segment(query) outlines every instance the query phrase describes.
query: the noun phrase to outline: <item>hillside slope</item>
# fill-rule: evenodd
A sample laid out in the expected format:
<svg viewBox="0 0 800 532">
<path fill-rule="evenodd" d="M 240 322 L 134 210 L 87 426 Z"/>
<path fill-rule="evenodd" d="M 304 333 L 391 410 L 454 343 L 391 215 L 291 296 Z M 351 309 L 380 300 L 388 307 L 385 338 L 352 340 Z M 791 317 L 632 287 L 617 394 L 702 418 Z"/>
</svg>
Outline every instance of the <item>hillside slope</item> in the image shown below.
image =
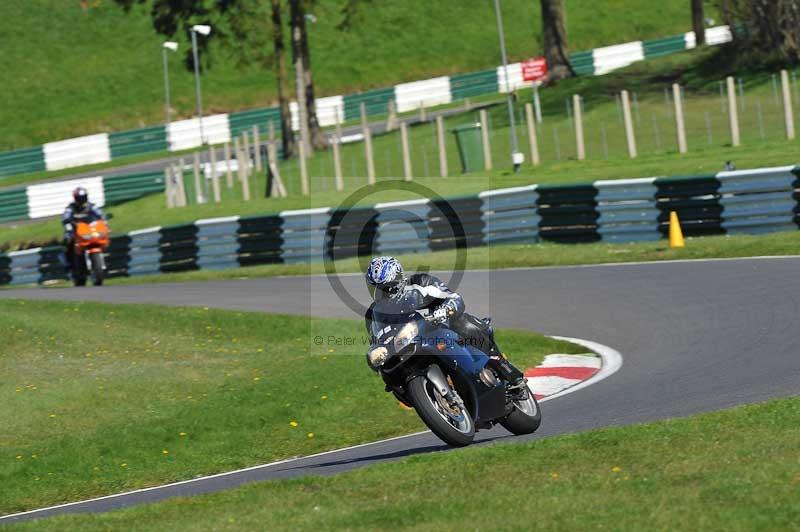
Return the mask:
<svg viewBox="0 0 800 532">
<path fill-rule="evenodd" d="M 0 151 L 18 148 L 63 138 L 161 123 L 163 119 L 163 85 L 160 44 L 164 39 L 151 28 L 148 6 L 136 6 L 128 16 L 111 0 L 87 0 L 88 8 L 82 9 L 77 0 L 6 0 L 0 3 L 0 34 L 4 43 L 11 43 L 0 56 L 0 67 L 4 73 L 3 104 L 0 108 Z M 357 26 L 347 33 L 337 29 L 344 0 L 321 0 L 314 11 L 317 21 L 309 26 L 318 95 L 350 92 L 438 75 L 489 68 L 499 63 L 493 10 L 490 2 L 406 0 L 402 3 L 376 2 L 364 11 Z M 683 2 L 639 2 L 632 0 L 606 0 L 601 9 L 590 0 L 569 1 L 569 27 L 572 51 L 610 44 L 682 33 L 690 28 L 689 9 Z M 213 44 L 213 66 L 203 77 L 204 106 L 208 114 L 274 104 L 274 80 L 270 72 L 258 66 L 239 67 L 229 52 Z M 503 8 L 509 53 L 516 60 L 540 53 L 539 2 L 531 0 L 504 0 Z M 182 55 L 171 57 L 172 99 L 178 116 L 191 116 L 194 104 L 193 77 L 182 65 Z M 189 48 L 185 36 L 178 36 L 183 52 Z"/>
</svg>

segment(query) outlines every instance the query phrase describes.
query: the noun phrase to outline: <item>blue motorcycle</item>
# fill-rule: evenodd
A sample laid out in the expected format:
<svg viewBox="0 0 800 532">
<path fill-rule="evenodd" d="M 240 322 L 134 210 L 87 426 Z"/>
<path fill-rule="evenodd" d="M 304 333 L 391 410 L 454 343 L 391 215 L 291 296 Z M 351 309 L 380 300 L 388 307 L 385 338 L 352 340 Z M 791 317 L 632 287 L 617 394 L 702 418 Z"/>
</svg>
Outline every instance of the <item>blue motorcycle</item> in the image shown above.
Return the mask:
<svg viewBox="0 0 800 532">
<path fill-rule="evenodd" d="M 513 392 L 508 389 L 509 383 L 501 378 L 490 366 L 488 356 L 441 323 L 437 323 L 413 308 L 404 308 L 404 300 L 387 299 L 376 304 L 373 310 L 371 329 L 371 345 L 366 357 L 370 367 L 381 375 L 386 385 L 386 392 L 392 392 L 399 401 L 414 409 L 429 429 L 447 444 L 457 447 L 469 445 L 473 441 L 476 430 L 490 428 L 498 423 L 515 435 L 530 434 L 537 430 L 541 422 L 541 411 L 534 395 L 528 389 Z"/>
</svg>

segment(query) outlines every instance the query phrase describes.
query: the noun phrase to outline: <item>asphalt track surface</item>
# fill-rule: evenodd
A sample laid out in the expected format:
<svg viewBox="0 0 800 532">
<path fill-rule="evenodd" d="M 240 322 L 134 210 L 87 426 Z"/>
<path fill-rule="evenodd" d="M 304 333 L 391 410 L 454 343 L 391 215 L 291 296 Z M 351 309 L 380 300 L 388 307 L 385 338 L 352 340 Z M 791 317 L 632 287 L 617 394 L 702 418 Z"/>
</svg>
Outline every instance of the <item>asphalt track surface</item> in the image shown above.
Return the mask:
<svg viewBox="0 0 800 532">
<path fill-rule="evenodd" d="M 616 348 L 625 357 L 622 369 L 604 381 L 544 404 L 542 428 L 533 436 L 513 438 L 501 429 L 478 433 L 478 441 L 508 442 L 693 414 L 800 393 L 800 360 L 797 336 L 800 322 L 800 257 L 747 259 L 467 272 L 459 287 L 471 312 L 493 315 L 496 325 L 588 339 Z M 354 312 L 342 303 L 324 276 L 271 278 L 197 283 L 109 286 L 98 289 L 28 289 L 0 290 L 0 298 L 21 297 L 32 299 L 93 300 L 120 303 L 153 303 L 354 318 Z M 329 475 L 414 454 L 446 449 L 430 432 L 206 479 L 63 508 L 56 508 L 20 518 L 42 517 L 66 511 L 101 511 L 174 497 L 217 491 L 255 480 L 288 478 L 303 475 Z M 360 275 L 341 276 L 342 284 L 363 302 L 368 297 Z"/>
</svg>

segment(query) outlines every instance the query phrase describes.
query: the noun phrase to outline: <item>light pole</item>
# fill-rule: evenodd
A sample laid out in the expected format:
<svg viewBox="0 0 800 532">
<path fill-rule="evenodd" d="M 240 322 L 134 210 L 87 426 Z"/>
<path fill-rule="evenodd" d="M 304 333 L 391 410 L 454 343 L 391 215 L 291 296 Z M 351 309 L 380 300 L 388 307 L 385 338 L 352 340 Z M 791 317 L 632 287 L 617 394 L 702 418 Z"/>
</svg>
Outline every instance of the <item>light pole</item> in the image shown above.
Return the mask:
<svg viewBox="0 0 800 532">
<path fill-rule="evenodd" d="M 205 142 L 203 127 L 202 96 L 199 72 L 199 65 L 197 47 L 197 40 L 196 36 L 198 33 L 204 36 L 208 36 L 211 32 L 211 26 L 207 25 L 193 25 L 191 28 L 191 32 L 193 52 L 193 58 L 196 87 L 196 103 L 199 120 L 199 124 L 201 145 L 206 143 Z"/>
<path fill-rule="evenodd" d="M 503 27 L 502 18 L 500 8 L 500 0 L 494 0 L 496 20 L 502 60 L 506 83 L 508 112 L 509 116 L 512 152 L 512 161 L 515 172 L 519 171 L 519 167 L 523 161 L 524 155 L 518 151 L 518 146 L 515 121 L 513 107 L 513 97 L 511 91 Z"/>
<path fill-rule="evenodd" d="M 171 120 L 170 113 L 171 109 L 170 100 L 170 95 L 167 52 L 169 50 L 175 53 L 178 49 L 178 43 L 176 42 L 168 41 L 163 43 L 162 47 L 163 55 L 164 78 L 165 92 L 165 112 L 166 118 L 165 127 L 168 127 Z"/>
</svg>

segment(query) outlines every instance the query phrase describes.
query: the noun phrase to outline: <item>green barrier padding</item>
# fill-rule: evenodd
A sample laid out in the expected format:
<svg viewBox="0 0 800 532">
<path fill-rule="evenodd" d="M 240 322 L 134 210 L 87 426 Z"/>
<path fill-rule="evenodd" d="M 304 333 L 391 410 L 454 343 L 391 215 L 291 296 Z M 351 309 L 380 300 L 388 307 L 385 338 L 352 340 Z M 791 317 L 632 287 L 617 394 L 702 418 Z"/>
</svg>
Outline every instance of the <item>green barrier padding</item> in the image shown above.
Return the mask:
<svg viewBox="0 0 800 532">
<path fill-rule="evenodd" d="M 464 98 L 497 93 L 498 89 L 498 84 L 497 69 L 456 75 L 450 77 L 451 92 L 453 101 Z"/>
<path fill-rule="evenodd" d="M 28 206 L 26 188 L 21 188 L 0 192 L 0 222 L 10 221 L 28 218 Z"/>
<path fill-rule="evenodd" d="M 570 62 L 573 69 L 577 75 L 592 75 L 595 73 L 592 50 L 584 51 L 574 53 L 570 55 Z"/>
<path fill-rule="evenodd" d="M 388 102 L 394 99 L 394 88 L 387 88 L 383 89 L 378 89 L 356 94 L 344 96 L 345 120 L 355 120 L 360 118 L 360 108 L 362 101 L 365 105 L 367 115 L 375 115 L 388 114 Z"/>
<path fill-rule="evenodd" d="M 109 140 L 112 160 L 127 156 L 143 154 L 168 150 L 166 128 L 163 126 L 152 126 L 154 127 L 110 133 Z"/>
<path fill-rule="evenodd" d="M 644 55 L 645 59 L 647 59 L 664 56 L 683 51 L 686 45 L 684 36 L 682 34 L 681 36 L 677 36 L 647 41 L 643 41 Z"/>
<path fill-rule="evenodd" d="M 40 145 L 39 147 L 29 148 L 0 153 L 0 178 L 7 176 L 42 171 L 46 169 L 43 149 Z"/>
<path fill-rule="evenodd" d="M 281 133 L 280 116 L 280 109 L 277 107 L 272 107 L 233 113 L 228 114 L 231 137 L 241 135 L 244 131 L 251 132 L 254 125 L 258 126 L 260 135 L 268 132 L 269 123 L 273 121 L 275 130 L 276 137 L 280 137 Z"/>
<path fill-rule="evenodd" d="M 104 177 L 104 192 L 106 205 L 112 205 L 135 199 L 150 194 L 164 191 L 164 176 L 162 172 L 147 172 L 127 175 Z"/>
</svg>

